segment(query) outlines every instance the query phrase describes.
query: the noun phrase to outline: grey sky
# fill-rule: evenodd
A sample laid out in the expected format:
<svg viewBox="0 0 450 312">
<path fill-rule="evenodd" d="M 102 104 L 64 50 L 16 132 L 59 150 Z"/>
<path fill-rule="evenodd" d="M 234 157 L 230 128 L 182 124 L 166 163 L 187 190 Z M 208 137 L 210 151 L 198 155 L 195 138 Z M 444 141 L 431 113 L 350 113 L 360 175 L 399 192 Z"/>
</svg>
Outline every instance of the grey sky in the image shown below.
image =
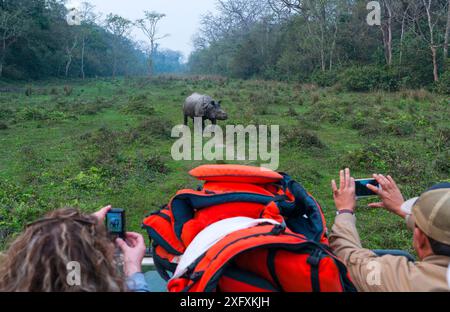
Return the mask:
<svg viewBox="0 0 450 312">
<path fill-rule="evenodd" d="M 102 13 L 103 17 L 110 13 L 118 14 L 128 19 L 133 20 L 143 17 L 143 10 L 154 11 L 167 14 L 166 18 L 161 21 L 159 28 L 161 34 L 169 34 L 171 35 L 161 41 L 161 47 L 181 51 L 187 56 L 192 50 L 192 37 L 198 30 L 201 15 L 209 11 L 215 11 L 215 0 L 84 0 L 96 6 L 96 11 Z M 137 28 L 132 34 L 133 38 L 137 40 L 146 40 Z"/>
</svg>

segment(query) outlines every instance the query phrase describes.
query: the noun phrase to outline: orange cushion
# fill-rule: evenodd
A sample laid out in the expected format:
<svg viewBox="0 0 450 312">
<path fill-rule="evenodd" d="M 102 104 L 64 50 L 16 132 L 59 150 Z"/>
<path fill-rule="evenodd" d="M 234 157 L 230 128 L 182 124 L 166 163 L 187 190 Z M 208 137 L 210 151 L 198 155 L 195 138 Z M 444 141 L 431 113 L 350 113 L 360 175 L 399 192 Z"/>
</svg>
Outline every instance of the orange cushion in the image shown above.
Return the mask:
<svg viewBox="0 0 450 312">
<path fill-rule="evenodd" d="M 190 175 L 202 181 L 215 182 L 227 182 L 242 183 L 265 184 L 278 182 L 283 178 L 279 173 L 264 168 L 238 165 L 205 165 L 196 168 L 190 171 Z"/>
</svg>

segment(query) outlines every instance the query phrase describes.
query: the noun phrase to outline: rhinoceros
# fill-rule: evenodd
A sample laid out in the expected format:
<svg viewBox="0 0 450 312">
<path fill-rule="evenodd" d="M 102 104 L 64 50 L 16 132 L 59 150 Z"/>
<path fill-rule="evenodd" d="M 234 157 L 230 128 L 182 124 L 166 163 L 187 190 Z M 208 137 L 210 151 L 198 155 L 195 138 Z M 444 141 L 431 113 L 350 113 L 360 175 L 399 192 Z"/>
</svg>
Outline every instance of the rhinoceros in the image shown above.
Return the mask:
<svg viewBox="0 0 450 312">
<path fill-rule="evenodd" d="M 205 126 L 205 121 L 210 120 L 214 125 L 217 124 L 217 120 L 227 120 L 228 116 L 226 112 L 221 108 L 221 101 L 216 101 L 211 97 L 207 95 L 203 95 L 198 93 L 194 93 L 186 99 L 183 109 L 184 117 L 184 124 L 188 126 L 188 118 L 194 119 L 195 117 L 202 118 L 203 129 Z"/>
</svg>

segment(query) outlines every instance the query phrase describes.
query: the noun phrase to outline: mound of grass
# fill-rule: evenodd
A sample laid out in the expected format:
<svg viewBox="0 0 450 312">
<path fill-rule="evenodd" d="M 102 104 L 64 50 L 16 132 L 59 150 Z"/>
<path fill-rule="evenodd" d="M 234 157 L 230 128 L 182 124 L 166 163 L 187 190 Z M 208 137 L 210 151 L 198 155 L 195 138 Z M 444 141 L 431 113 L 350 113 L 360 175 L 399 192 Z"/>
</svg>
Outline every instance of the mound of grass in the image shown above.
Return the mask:
<svg viewBox="0 0 450 312">
<path fill-rule="evenodd" d="M 141 95 L 132 97 L 131 97 L 128 102 L 128 103 L 123 106 L 121 110 L 122 112 L 127 114 L 146 115 L 152 115 L 156 112 L 155 111 L 154 107 L 149 103 L 148 97 L 144 94 Z"/>
<path fill-rule="evenodd" d="M 307 130 L 301 127 L 295 127 L 297 128 L 292 128 L 285 132 L 285 135 L 283 139 L 283 144 L 284 144 L 301 148 L 312 148 L 323 149 L 327 147 L 321 140 L 316 132 L 309 130 Z"/>
</svg>

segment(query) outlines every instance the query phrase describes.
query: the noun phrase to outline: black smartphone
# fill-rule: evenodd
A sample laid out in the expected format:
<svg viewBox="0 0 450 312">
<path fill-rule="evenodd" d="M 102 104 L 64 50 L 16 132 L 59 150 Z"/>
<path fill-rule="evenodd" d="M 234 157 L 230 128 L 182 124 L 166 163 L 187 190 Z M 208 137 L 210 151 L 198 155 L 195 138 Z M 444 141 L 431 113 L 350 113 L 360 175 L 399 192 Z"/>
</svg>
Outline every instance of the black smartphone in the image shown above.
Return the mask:
<svg viewBox="0 0 450 312">
<path fill-rule="evenodd" d="M 118 237 L 124 239 L 125 237 L 125 213 L 124 209 L 115 208 L 113 209 L 112 209 L 107 213 L 105 221 L 108 234 L 114 239 Z"/>
<path fill-rule="evenodd" d="M 368 188 L 367 187 L 369 184 L 374 186 L 378 188 L 380 188 L 380 186 L 378 182 L 374 179 L 357 179 L 359 180 L 355 180 L 356 188 L 356 196 L 357 198 L 361 198 L 373 196 L 374 196 L 378 195 L 376 194 Z"/>
</svg>

